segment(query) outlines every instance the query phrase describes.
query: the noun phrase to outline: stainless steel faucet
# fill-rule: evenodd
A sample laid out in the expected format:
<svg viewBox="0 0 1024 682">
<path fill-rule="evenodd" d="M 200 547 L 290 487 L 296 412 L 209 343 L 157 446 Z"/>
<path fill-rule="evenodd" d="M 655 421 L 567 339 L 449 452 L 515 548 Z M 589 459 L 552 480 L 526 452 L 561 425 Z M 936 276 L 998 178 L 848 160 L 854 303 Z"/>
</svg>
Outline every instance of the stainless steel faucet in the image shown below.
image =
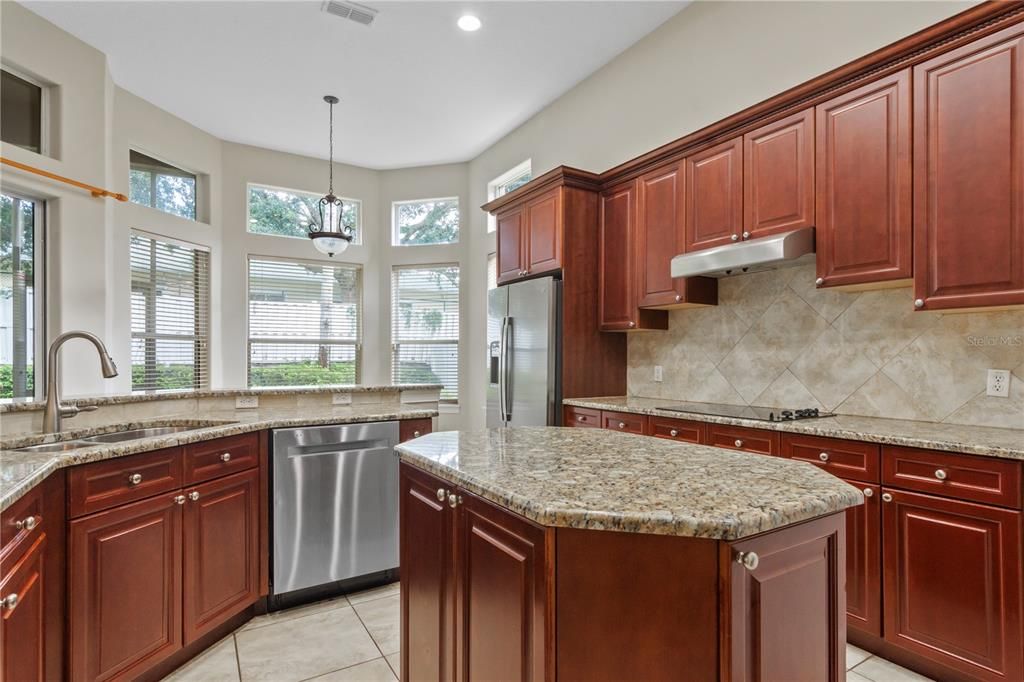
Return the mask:
<svg viewBox="0 0 1024 682">
<path fill-rule="evenodd" d="M 100 338 L 89 332 L 76 330 L 63 333 L 54 339 L 49 348 L 46 370 L 48 377 L 43 428 L 44 433 L 55 433 L 60 431 L 63 417 L 71 418 L 83 411 L 95 410 L 97 406 L 86 406 L 62 405 L 59 394 L 59 350 L 66 341 L 75 338 L 80 338 L 90 341 L 99 352 L 102 373 L 105 378 L 112 378 L 118 375 L 116 366 Z"/>
</svg>

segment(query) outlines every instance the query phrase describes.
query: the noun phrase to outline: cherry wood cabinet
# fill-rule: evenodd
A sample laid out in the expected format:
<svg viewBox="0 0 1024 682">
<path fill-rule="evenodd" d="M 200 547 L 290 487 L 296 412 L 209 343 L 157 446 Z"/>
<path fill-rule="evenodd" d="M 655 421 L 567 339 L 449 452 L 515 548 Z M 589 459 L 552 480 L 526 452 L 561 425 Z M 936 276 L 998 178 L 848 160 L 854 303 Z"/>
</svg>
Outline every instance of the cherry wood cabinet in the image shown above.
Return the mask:
<svg viewBox="0 0 1024 682">
<path fill-rule="evenodd" d="M 4 599 L 0 607 L 0 649 L 4 653 L 0 659 L 0 677 L 5 680 L 39 681 L 58 678 L 51 669 L 48 679 L 46 664 L 46 593 L 49 582 L 58 578 L 48 575 L 44 564 L 48 537 L 44 534 L 39 534 L 33 543 L 5 568 L 0 581 L 0 599 Z"/>
<path fill-rule="evenodd" d="M 672 440 L 696 443 L 703 443 L 705 436 L 705 425 L 700 422 L 656 416 L 648 416 L 646 434 L 652 436 Z"/>
<path fill-rule="evenodd" d="M 685 178 L 685 248 L 687 252 L 724 245 L 740 239 L 743 229 L 743 138 L 735 138 L 695 153 L 684 158 Z"/>
<path fill-rule="evenodd" d="M 668 329 L 668 315 L 666 311 L 640 309 L 638 303 L 636 266 L 638 193 L 637 182 L 631 181 L 602 192 L 600 202 L 599 235 L 599 300 L 600 330 L 605 331 L 632 331 L 652 329 Z"/>
<path fill-rule="evenodd" d="M 603 428 L 611 430 L 622 431 L 628 433 L 641 434 L 645 434 L 647 430 L 647 416 L 624 412 L 601 411 L 601 424 Z"/>
<path fill-rule="evenodd" d="M 1024 304 L 1024 73 L 1024 29 L 1018 24 L 914 66 L 914 190 L 915 306 L 927 310 Z"/>
<path fill-rule="evenodd" d="M 712 278 L 672 278 L 670 268 L 671 258 L 685 251 L 685 222 L 684 181 L 685 171 L 681 161 L 643 175 L 637 182 L 638 195 L 637 200 L 638 214 L 635 247 L 637 278 L 637 306 L 643 308 L 670 308 L 717 304 L 718 281 Z"/>
<path fill-rule="evenodd" d="M 818 286 L 861 285 L 884 282 L 892 285 L 908 281 L 912 274 L 912 204 L 913 200 L 911 138 L 911 72 L 906 69 L 831 99 L 816 108 L 816 241 Z"/>
<path fill-rule="evenodd" d="M 538 275 L 556 271 L 562 267 L 563 217 L 561 189 L 555 188 L 519 206 L 497 214 L 497 270 L 498 283 L 502 284 L 528 276 Z"/>
<path fill-rule="evenodd" d="M 864 496 L 864 504 L 846 510 L 846 604 L 847 626 L 880 637 L 882 630 L 881 519 L 881 487 L 876 484 L 869 484 L 849 479 L 843 479 L 849 484 L 861 490 Z"/>
<path fill-rule="evenodd" d="M 836 514 L 721 546 L 720 565 L 732 592 L 722 614 L 732 642 L 722 661 L 728 672 L 720 678 L 740 682 L 766 680 L 826 680 L 838 682 L 846 679 L 845 650 L 846 643 L 844 574 L 845 560 L 845 526 L 842 514 Z M 742 559 L 749 554 L 756 555 L 757 561 L 751 566 L 744 566 Z M 776 627 L 785 622 L 786 628 Z"/>
<path fill-rule="evenodd" d="M 517 206 L 496 215 L 497 234 L 497 283 L 502 284 L 519 279 L 524 276 L 527 264 L 526 244 L 527 232 L 524 228 L 524 216 L 525 210 L 523 206 Z"/>
<path fill-rule="evenodd" d="M 707 445 L 768 455 L 780 455 L 780 433 L 771 431 L 745 427 L 711 423 L 707 423 L 705 431 L 705 441 Z"/>
<path fill-rule="evenodd" d="M 815 165 L 814 110 L 807 110 L 764 125 L 743 136 L 743 239 L 751 239 L 814 225 L 814 183 Z"/>
<path fill-rule="evenodd" d="M 553 679 L 548 642 L 553 617 L 547 563 L 553 560 L 553 536 L 543 528 L 414 467 L 400 465 L 400 522 L 402 679 L 446 680 L 503 679 L 538 680 Z"/>
<path fill-rule="evenodd" d="M 184 484 L 193 484 L 257 467 L 259 454 L 259 435 L 255 433 L 247 433 L 213 440 L 194 443 L 186 446 L 184 450 Z"/>
<path fill-rule="evenodd" d="M 399 421 L 399 440 L 402 442 L 431 433 L 433 421 L 428 417 L 423 419 L 408 419 Z"/>
<path fill-rule="evenodd" d="M 1019 680 L 1024 674 L 1024 643 L 1021 638 L 1021 523 L 1020 512 L 883 487 L 884 640 L 941 663 L 976 680 Z"/>
<path fill-rule="evenodd" d="M 959 499 L 1020 509 L 1022 504 L 1021 465 L 1018 461 L 888 445 L 883 448 L 882 484 L 887 486 L 898 487 L 913 491 L 952 497 Z"/>
<path fill-rule="evenodd" d="M 90 680 L 134 677 L 180 649 L 182 645 L 182 505 L 178 503 L 179 492 L 175 491 L 104 511 L 72 521 L 69 534 L 69 615 L 70 675 L 72 680 Z"/>
<path fill-rule="evenodd" d="M 259 519 L 259 476 L 255 469 L 209 481 L 185 491 L 189 502 L 183 506 L 183 605 L 184 643 L 188 644 L 228 620 L 238 612 L 256 601 L 259 595 Z"/>
<path fill-rule="evenodd" d="M 849 440 L 790 433 L 782 433 L 781 438 L 781 453 L 784 457 L 810 462 L 841 478 L 877 483 L 880 479 L 880 446 L 876 444 Z"/>
<path fill-rule="evenodd" d="M 596 428 L 601 428 L 601 411 L 571 406 L 565 406 L 563 412 L 563 425 L 571 427 Z"/>
</svg>

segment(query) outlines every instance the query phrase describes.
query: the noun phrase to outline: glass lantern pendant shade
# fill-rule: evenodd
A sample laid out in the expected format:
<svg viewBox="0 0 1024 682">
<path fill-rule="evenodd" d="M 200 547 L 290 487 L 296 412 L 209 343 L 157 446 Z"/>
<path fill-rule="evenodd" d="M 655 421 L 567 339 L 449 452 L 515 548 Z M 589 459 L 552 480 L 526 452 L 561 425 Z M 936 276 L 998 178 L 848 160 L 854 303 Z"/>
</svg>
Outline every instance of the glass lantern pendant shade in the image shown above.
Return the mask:
<svg viewBox="0 0 1024 682">
<path fill-rule="evenodd" d="M 330 141 L 329 164 L 329 193 L 318 201 L 319 225 L 309 225 L 309 236 L 317 250 L 331 257 L 336 254 L 344 252 L 352 241 L 354 236 L 352 228 L 343 224 L 343 202 L 333 193 L 333 105 L 339 101 L 337 97 L 328 95 L 323 98 L 330 106 Z"/>
</svg>

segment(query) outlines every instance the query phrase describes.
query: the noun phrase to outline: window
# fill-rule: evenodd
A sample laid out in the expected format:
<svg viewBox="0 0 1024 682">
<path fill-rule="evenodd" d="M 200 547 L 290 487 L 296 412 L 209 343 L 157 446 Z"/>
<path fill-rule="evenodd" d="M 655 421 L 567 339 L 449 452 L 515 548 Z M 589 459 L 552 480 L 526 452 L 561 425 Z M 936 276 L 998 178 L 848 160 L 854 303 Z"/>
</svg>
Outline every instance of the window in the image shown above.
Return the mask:
<svg viewBox="0 0 1024 682">
<path fill-rule="evenodd" d="M 201 247 L 153 237 L 140 233 L 132 233 L 130 246 L 131 282 L 132 389 L 138 391 L 202 389 L 208 386 L 209 296 L 209 252 Z"/>
<path fill-rule="evenodd" d="M 249 329 L 248 352 L 248 381 L 250 386 L 301 386 L 358 383 L 359 366 L 362 301 L 360 267 L 351 265 L 328 265 L 313 261 L 289 261 L 260 257 L 251 257 L 248 266 Z"/>
<path fill-rule="evenodd" d="M 306 192 L 256 185 L 248 185 L 248 213 L 247 230 L 252 233 L 308 239 L 309 225 L 321 226 L 318 205 L 321 195 Z M 361 243 L 361 202 L 355 199 L 341 198 L 343 202 L 343 220 L 345 225 L 352 228 L 355 236 L 352 243 Z"/>
<path fill-rule="evenodd" d="M 459 267 L 454 265 L 396 267 L 393 271 L 392 296 L 392 380 L 397 383 L 442 383 L 441 400 L 456 403 L 458 396 L 459 360 Z"/>
<path fill-rule="evenodd" d="M 459 239 L 459 211 L 458 198 L 435 199 L 401 202 L 394 202 L 393 207 L 393 245 L 428 245 L 458 243 Z"/>
<path fill-rule="evenodd" d="M 488 183 L 488 201 L 492 200 L 511 192 L 529 182 L 532 178 L 532 161 L 528 159 Z M 496 228 L 496 220 L 494 215 L 488 215 L 488 232 L 494 232 Z"/>
<path fill-rule="evenodd" d="M 497 264 L 496 253 L 490 253 L 487 258 L 487 289 L 489 290 L 497 288 Z"/>
<path fill-rule="evenodd" d="M 135 151 L 130 150 L 130 186 L 129 197 L 132 202 L 154 208 L 183 218 L 196 220 L 196 175 Z"/>
<path fill-rule="evenodd" d="M 4 69 L 0 75 L 0 139 L 5 142 L 39 154 L 44 153 L 44 120 L 46 100 L 46 91 L 42 86 Z"/>
<path fill-rule="evenodd" d="M 43 208 L 42 202 L 4 193 L 0 195 L 0 398 L 17 398 L 42 396 L 42 374 L 40 364 L 35 359 L 43 357 L 44 334 L 41 328 L 43 309 Z"/>
</svg>

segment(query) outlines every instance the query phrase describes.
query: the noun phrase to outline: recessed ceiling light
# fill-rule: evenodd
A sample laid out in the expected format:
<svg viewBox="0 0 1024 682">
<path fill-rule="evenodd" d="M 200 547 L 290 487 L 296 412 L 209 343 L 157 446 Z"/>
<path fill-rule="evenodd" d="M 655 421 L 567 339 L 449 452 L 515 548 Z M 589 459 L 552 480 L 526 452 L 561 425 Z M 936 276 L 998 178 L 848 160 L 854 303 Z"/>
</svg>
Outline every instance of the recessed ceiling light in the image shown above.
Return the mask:
<svg viewBox="0 0 1024 682">
<path fill-rule="evenodd" d="M 464 31 L 471 32 L 478 30 L 482 24 L 479 18 L 470 14 L 465 14 L 460 17 L 457 22 L 458 27 Z"/>
</svg>

